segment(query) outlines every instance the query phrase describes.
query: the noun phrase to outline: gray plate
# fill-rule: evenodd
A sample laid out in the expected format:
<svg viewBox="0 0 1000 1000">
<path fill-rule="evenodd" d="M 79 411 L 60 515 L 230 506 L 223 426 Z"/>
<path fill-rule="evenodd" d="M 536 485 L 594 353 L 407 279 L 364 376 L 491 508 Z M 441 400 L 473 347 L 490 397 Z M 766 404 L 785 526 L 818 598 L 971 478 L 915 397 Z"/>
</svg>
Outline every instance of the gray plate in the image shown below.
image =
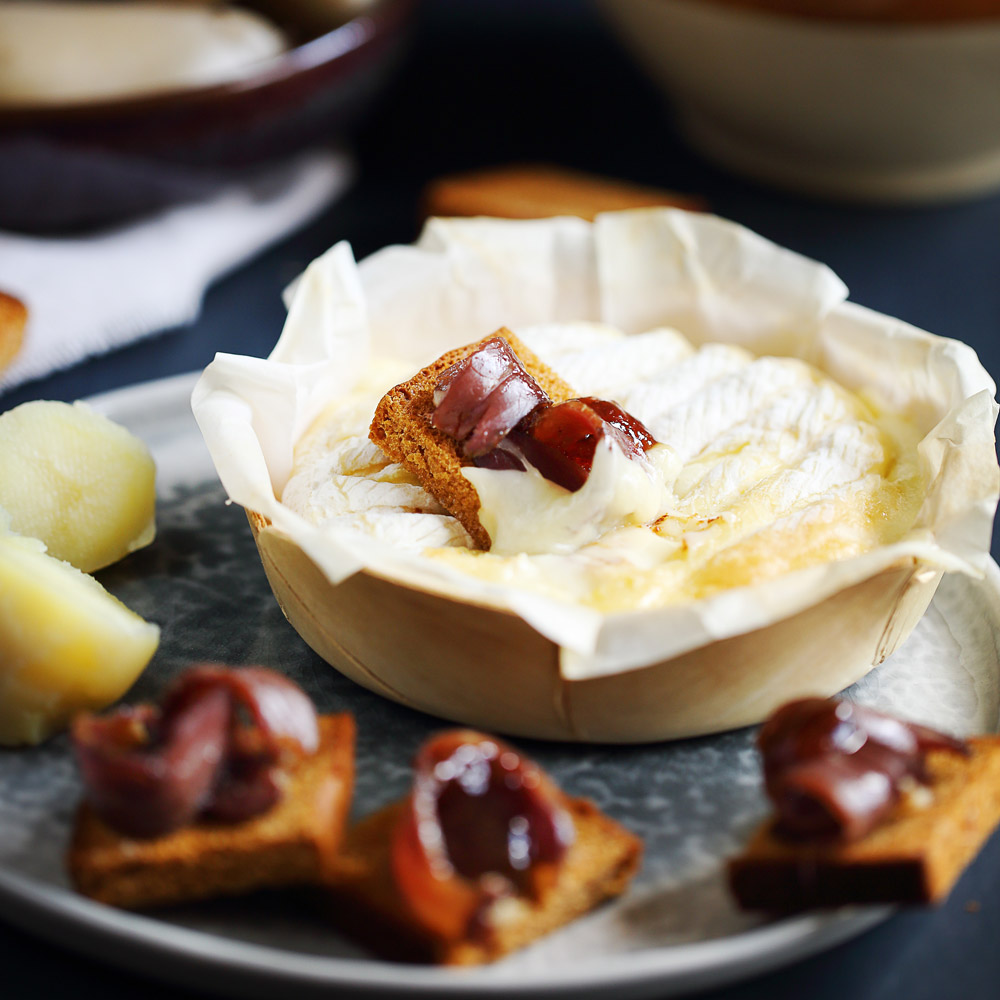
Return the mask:
<svg viewBox="0 0 1000 1000">
<path fill-rule="evenodd" d="M 275 996 L 292 988 L 305 995 L 338 989 L 338 995 L 567 995 L 660 996 L 727 982 L 790 962 L 852 936 L 885 917 L 885 908 L 767 922 L 738 913 L 726 896 L 721 865 L 766 813 L 750 729 L 714 737 L 635 747 L 586 747 L 518 741 L 569 793 L 587 796 L 645 839 L 645 866 L 627 896 L 518 955 L 487 969 L 464 971 L 419 968 L 373 960 L 333 934 L 302 898 L 278 895 L 170 909 L 148 916 L 119 912 L 78 897 L 68 890 L 62 862 L 79 785 L 63 736 L 32 750 L 0 752 L 0 912 L 4 917 L 79 950 L 144 972 L 246 996 Z M 95 405 L 145 438 L 157 458 L 160 500 L 157 542 L 100 575 L 103 583 L 129 606 L 162 626 L 162 647 L 129 698 L 154 698 L 168 679 L 194 660 L 261 663 L 285 670 L 311 693 L 322 711 L 351 710 L 358 722 L 357 783 L 353 813 L 359 817 L 405 792 L 409 782 L 409 762 L 419 743 L 442 722 L 383 700 L 343 678 L 310 651 L 283 618 L 268 587 L 243 512 L 227 504 L 187 405 L 194 377 L 184 376 L 100 396 Z M 983 582 L 948 577 L 914 635 L 894 657 L 850 691 L 853 697 L 961 733 L 996 729 L 1000 704 L 1000 658 L 996 644 L 1000 570 Z"/>
</svg>

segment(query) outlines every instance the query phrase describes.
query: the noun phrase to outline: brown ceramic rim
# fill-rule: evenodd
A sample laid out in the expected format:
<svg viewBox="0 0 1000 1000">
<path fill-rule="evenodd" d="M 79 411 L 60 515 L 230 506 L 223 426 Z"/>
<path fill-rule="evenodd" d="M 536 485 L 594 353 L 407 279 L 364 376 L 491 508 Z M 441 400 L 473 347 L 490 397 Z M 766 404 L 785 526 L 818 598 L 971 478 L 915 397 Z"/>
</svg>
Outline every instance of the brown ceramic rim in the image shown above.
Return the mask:
<svg viewBox="0 0 1000 1000">
<path fill-rule="evenodd" d="M 0 130 L 43 129 L 47 126 L 82 124 L 120 117 L 135 118 L 196 108 L 263 92 L 302 74 L 322 68 L 329 72 L 335 65 L 343 75 L 351 72 L 360 57 L 378 46 L 379 41 L 395 35 L 405 22 L 416 0 L 382 0 L 372 12 L 356 17 L 334 29 L 300 44 L 264 63 L 258 72 L 243 78 L 210 86 L 157 92 L 118 99 L 110 99 L 67 105 L 12 105 L 0 108 Z"/>
</svg>

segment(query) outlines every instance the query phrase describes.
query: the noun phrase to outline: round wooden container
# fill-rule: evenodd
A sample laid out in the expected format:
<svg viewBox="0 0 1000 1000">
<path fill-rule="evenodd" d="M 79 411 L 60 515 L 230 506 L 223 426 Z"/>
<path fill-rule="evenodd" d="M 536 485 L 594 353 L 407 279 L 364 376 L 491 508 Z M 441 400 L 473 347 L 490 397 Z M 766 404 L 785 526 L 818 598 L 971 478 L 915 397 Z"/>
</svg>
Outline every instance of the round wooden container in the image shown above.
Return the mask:
<svg viewBox="0 0 1000 1000">
<path fill-rule="evenodd" d="M 856 681 L 895 650 L 909 634 L 929 604 L 942 574 L 909 558 L 786 619 L 638 668 L 591 679 L 567 680 L 560 670 L 560 648 L 513 613 L 428 592 L 362 571 L 334 585 L 299 546 L 255 512 L 247 513 L 269 583 L 287 619 L 318 655 L 362 686 L 407 706 L 456 722 L 515 736 L 586 742 L 636 743 L 701 735 L 759 722 L 782 702 L 806 694 L 831 695 Z"/>
</svg>

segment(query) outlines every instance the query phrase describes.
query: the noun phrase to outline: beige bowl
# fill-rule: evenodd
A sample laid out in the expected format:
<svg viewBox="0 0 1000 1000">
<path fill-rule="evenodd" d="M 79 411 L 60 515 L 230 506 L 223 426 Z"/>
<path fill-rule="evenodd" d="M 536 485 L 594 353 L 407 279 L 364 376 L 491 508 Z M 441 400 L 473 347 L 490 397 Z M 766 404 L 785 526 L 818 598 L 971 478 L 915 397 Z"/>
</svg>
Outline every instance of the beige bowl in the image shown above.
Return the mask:
<svg viewBox="0 0 1000 1000">
<path fill-rule="evenodd" d="M 521 222 L 458 220 L 432 222 L 416 247 L 390 247 L 358 265 L 343 244 L 313 264 L 297 285 L 283 336 L 269 360 L 219 356 L 194 390 L 193 408 L 229 496 L 246 508 L 268 579 L 288 619 L 314 651 L 349 677 L 386 697 L 452 721 L 522 737 L 629 743 L 709 733 L 758 721 L 784 700 L 807 693 L 832 694 L 858 679 L 901 645 L 929 603 L 942 571 L 982 572 L 988 560 L 990 526 L 1000 484 L 993 443 L 994 386 L 971 350 L 842 301 L 844 287 L 827 269 L 789 253 L 724 220 L 667 209 L 602 215 L 594 225 L 575 219 Z M 367 349 L 412 363 L 414 370 L 446 350 L 496 328 L 498 310 L 514 330 L 532 323 L 603 317 L 628 333 L 673 324 L 696 343 L 728 339 L 760 352 L 805 357 L 851 390 L 868 389 L 918 430 L 928 494 L 913 529 L 893 545 L 687 604 L 608 614 L 469 576 L 411 550 L 332 522 L 320 527 L 279 501 L 293 465 L 292 446 L 333 399 L 350 390 L 367 365 Z"/>
<path fill-rule="evenodd" d="M 942 574 L 908 559 L 785 620 L 628 672 L 584 680 L 568 680 L 561 675 L 559 647 L 511 613 L 426 592 L 363 571 L 335 586 L 296 544 L 254 512 L 247 513 L 269 583 L 288 621 L 317 654 L 357 683 L 392 700 L 446 719 L 515 736 L 593 742 L 635 743 L 705 734 L 758 722 L 785 700 L 803 695 L 832 694 L 850 685 L 897 649 L 925 612 Z"/>
<path fill-rule="evenodd" d="M 802 17 L 708 0 L 601 0 L 604 13 L 676 110 L 680 126 L 695 147 L 725 166 L 766 181 L 815 194 L 879 201 L 921 201 L 971 195 L 1000 186 L 1000 18 L 897 23 Z"/>
</svg>

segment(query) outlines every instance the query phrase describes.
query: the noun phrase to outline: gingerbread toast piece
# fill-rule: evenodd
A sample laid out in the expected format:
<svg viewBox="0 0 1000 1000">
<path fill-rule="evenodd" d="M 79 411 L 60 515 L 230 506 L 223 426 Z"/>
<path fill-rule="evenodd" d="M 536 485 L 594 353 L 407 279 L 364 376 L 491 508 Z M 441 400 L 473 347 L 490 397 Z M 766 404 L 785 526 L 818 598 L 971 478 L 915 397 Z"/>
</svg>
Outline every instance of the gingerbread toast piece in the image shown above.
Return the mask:
<svg viewBox="0 0 1000 1000">
<path fill-rule="evenodd" d="M 377 405 L 368 436 L 391 459 L 402 464 L 439 503 L 465 527 L 477 548 L 488 549 L 492 541 L 479 520 L 479 497 L 474 487 L 462 474 L 461 469 L 473 463 L 460 454 L 458 443 L 445 433 L 432 426 L 431 419 L 435 406 L 433 398 L 435 381 L 444 370 L 473 353 L 494 337 L 502 337 L 552 401 L 560 402 L 576 397 L 574 390 L 522 343 L 505 327 L 477 342 L 448 352 L 418 372 L 409 380 L 391 389 Z"/>
<path fill-rule="evenodd" d="M 704 202 L 696 197 L 544 164 L 525 164 L 480 170 L 443 177 L 429 184 L 423 195 L 424 216 L 487 216 L 516 219 L 528 219 L 558 216 L 577 216 L 590 221 L 600 212 L 649 207 L 674 207 L 692 210 L 704 210 Z"/>
<path fill-rule="evenodd" d="M 21 348 L 28 315 L 26 306 L 17 299 L 0 291 L 0 370 L 4 369 L 13 359 Z"/>
<path fill-rule="evenodd" d="M 740 907 L 780 912 L 871 903 L 925 904 L 942 900 L 1000 821 L 1000 737 L 970 739 L 970 757 L 932 750 L 927 759 L 932 782 L 928 790 L 931 798 L 923 804 L 921 790 L 903 800 L 889 820 L 856 842 L 831 845 L 797 843 L 776 836 L 770 821 L 756 833 L 742 854 L 730 860 L 728 870 L 729 884 Z"/>
<path fill-rule="evenodd" d="M 101 902 L 125 908 L 137 908 L 237 894 L 259 888 L 313 883 L 319 881 L 345 831 L 353 787 L 355 726 L 352 715 L 340 714 L 319 717 L 320 743 L 316 752 L 302 759 L 293 769 L 282 799 L 268 812 L 238 824 L 200 822 L 155 839 L 131 839 L 112 830 L 100 820 L 86 803 L 79 807 L 68 860 L 69 873 L 77 891 Z"/>
<path fill-rule="evenodd" d="M 624 891 L 640 865 L 642 842 L 586 799 L 567 797 L 564 804 L 573 819 L 576 837 L 563 859 L 556 882 L 538 900 L 516 899 L 502 901 L 502 915 L 486 934 L 470 935 L 459 941 L 442 939 L 412 919 L 391 873 L 390 849 L 393 831 L 405 802 L 396 802 L 365 819 L 349 832 L 329 878 L 331 916 L 345 932 L 375 952 L 394 959 L 452 965 L 470 965 L 490 962 L 529 944 L 576 919 Z"/>
</svg>

